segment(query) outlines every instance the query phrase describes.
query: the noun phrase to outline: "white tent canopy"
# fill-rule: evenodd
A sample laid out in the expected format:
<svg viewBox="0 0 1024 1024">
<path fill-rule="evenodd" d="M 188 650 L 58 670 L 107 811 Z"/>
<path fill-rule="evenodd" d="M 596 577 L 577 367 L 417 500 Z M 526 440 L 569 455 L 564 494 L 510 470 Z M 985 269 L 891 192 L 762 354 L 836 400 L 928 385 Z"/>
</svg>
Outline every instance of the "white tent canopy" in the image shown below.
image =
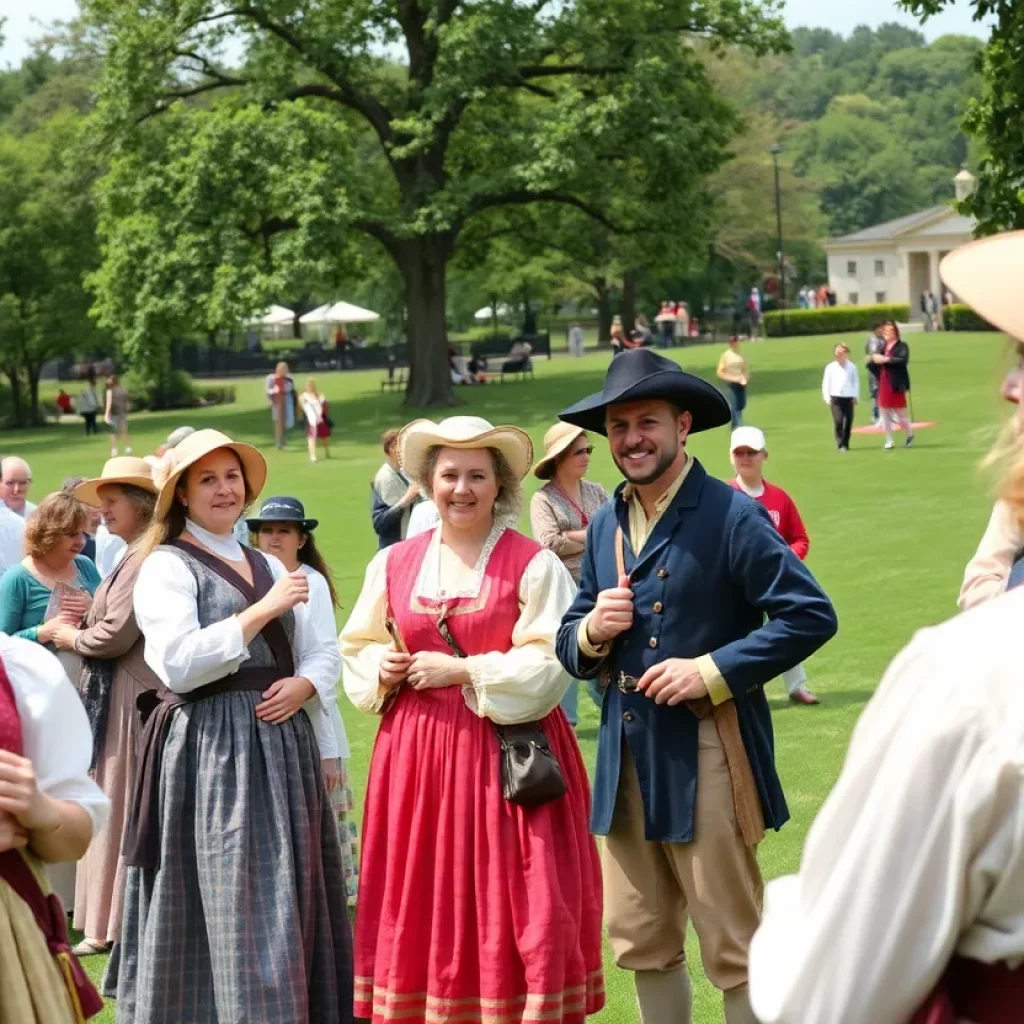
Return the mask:
<svg viewBox="0 0 1024 1024">
<path fill-rule="evenodd" d="M 479 320 L 490 320 L 507 316 L 511 313 L 508 306 L 503 305 L 499 305 L 496 311 L 490 306 L 477 310 L 474 314 L 474 319 Z"/>
<path fill-rule="evenodd" d="M 276 326 L 284 325 L 293 323 L 295 315 L 294 311 L 278 305 L 272 305 L 266 312 L 249 321 L 249 325 Z"/>
<path fill-rule="evenodd" d="M 315 309 L 304 315 L 300 319 L 300 324 L 355 323 L 375 321 L 379 319 L 379 314 L 346 302 L 340 301 L 332 304 L 326 304 Z"/>
</svg>

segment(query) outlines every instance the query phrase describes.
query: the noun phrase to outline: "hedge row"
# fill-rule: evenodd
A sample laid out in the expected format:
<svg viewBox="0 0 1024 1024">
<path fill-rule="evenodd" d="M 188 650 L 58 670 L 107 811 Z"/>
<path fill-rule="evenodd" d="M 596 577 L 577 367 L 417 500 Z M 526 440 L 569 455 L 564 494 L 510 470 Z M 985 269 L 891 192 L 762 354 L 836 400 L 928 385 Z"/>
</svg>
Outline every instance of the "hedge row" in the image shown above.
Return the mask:
<svg viewBox="0 0 1024 1024">
<path fill-rule="evenodd" d="M 954 304 L 943 308 L 943 313 L 945 329 L 952 331 L 994 331 L 999 330 L 979 316 L 974 310 L 964 304 Z"/>
<path fill-rule="evenodd" d="M 197 385 L 188 374 L 180 370 L 173 370 L 155 380 L 133 370 L 124 375 L 122 383 L 128 393 L 131 407 L 134 411 L 182 409 L 217 404 L 229 404 L 235 401 L 235 388 L 230 385 Z"/>
<path fill-rule="evenodd" d="M 900 322 L 906 322 L 911 314 L 907 304 L 882 304 L 859 306 L 839 306 L 816 309 L 803 309 L 772 311 L 763 314 L 766 333 L 770 336 L 782 337 L 831 334 L 863 330 L 870 331 L 879 319 L 890 319 Z"/>
</svg>

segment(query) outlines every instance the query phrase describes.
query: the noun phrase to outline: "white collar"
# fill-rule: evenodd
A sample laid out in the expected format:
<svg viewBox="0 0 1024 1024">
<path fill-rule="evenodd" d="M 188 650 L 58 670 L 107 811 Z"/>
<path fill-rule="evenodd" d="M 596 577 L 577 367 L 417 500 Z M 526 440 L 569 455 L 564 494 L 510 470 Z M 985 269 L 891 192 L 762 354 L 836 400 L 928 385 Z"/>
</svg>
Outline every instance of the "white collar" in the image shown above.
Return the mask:
<svg viewBox="0 0 1024 1024">
<path fill-rule="evenodd" d="M 745 494 L 752 498 L 756 498 L 762 496 L 765 492 L 764 481 L 757 488 L 749 488 L 737 474 L 736 481 L 738 486 Z"/>
<path fill-rule="evenodd" d="M 244 560 L 244 554 L 242 547 L 232 532 L 224 535 L 214 533 L 200 526 L 189 518 L 186 518 L 186 529 L 215 555 L 223 559 L 236 562 Z"/>
</svg>

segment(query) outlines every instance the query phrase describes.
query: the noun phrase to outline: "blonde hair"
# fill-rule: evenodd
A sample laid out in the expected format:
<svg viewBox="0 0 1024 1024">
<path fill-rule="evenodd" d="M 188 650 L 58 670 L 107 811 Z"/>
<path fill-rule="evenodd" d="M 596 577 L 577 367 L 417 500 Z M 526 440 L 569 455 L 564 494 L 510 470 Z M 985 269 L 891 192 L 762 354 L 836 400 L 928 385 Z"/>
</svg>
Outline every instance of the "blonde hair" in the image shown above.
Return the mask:
<svg viewBox="0 0 1024 1024">
<path fill-rule="evenodd" d="M 495 521 L 501 520 L 518 521 L 522 505 L 522 489 L 521 484 L 501 451 L 492 446 L 484 449 L 490 454 L 498 488 L 498 494 L 494 505 L 493 514 Z M 445 445 L 435 445 L 428 449 L 423 459 L 420 472 L 416 481 L 425 492 L 433 498 L 431 483 L 436 469 L 439 456 Z"/>
<path fill-rule="evenodd" d="M 306 379 L 305 388 L 306 391 L 316 393 L 316 382 L 314 377 L 310 377 Z"/>
<path fill-rule="evenodd" d="M 178 501 L 176 492 L 163 518 L 154 517 L 145 533 L 138 542 L 138 546 L 144 558 L 159 547 L 180 537 L 186 527 L 186 514 L 184 506 Z M 232 451 L 237 461 L 244 483 L 244 500 L 242 517 L 247 513 L 257 497 L 253 491 L 241 459 Z M 175 492 L 185 488 L 188 475 L 195 463 L 184 470 L 173 483 Z"/>
<path fill-rule="evenodd" d="M 24 532 L 24 549 L 26 554 L 34 558 L 44 557 L 52 552 L 61 538 L 84 532 L 88 521 L 88 513 L 85 505 L 67 491 L 59 491 L 46 497 L 27 520 Z"/>
</svg>

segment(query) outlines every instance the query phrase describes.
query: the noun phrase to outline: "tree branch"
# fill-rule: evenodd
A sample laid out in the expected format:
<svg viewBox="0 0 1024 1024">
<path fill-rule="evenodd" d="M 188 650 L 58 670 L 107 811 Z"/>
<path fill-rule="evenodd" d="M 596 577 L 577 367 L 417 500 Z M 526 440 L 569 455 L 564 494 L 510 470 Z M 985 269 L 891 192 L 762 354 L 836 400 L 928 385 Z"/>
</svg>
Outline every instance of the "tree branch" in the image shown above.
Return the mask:
<svg viewBox="0 0 1024 1024">
<path fill-rule="evenodd" d="M 524 66 L 517 69 L 518 76 L 524 79 L 565 76 L 602 77 L 614 74 L 624 73 L 627 69 L 625 65 L 617 64 L 591 66 L 570 64 L 554 65 L 541 64 Z"/>
<path fill-rule="evenodd" d="M 576 196 L 552 190 L 533 192 L 526 190 L 511 190 L 507 192 L 479 195 L 471 200 L 467 216 L 471 216 L 483 210 L 503 206 L 525 205 L 535 203 L 553 203 L 571 206 L 581 211 L 614 233 L 624 233 L 626 229 L 607 218 L 602 211 Z"/>
</svg>

